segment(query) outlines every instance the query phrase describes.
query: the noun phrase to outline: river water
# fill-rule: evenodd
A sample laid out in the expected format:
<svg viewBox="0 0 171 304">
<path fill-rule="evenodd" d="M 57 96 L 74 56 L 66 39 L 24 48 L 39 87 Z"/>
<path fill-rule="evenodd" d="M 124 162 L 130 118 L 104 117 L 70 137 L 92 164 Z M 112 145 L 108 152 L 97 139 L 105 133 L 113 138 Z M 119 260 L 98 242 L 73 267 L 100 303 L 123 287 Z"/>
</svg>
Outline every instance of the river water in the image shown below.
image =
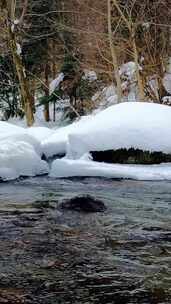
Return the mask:
<svg viewBox="0 0 171 304">
<path fill-rule="evenodd" d="M 36 177 L 0 184 L 0 303 L 41 303 L 45 304 L 66 303 L 115 303 L 122 304 L 143 303 L 162 304 L 171 303 L 171 182 L 148 182 L 125 180 L 115 180 L 94 178 L 74 179 L 62 179 L 56 180 L 45 177 Z M 73 196 L 88 195 L 101 199 L 105 204 L 108 210 L 103 213 L 90 214 L 71 211 L 62 211 L 59 207 L 60 202 Z"/>
</svg>

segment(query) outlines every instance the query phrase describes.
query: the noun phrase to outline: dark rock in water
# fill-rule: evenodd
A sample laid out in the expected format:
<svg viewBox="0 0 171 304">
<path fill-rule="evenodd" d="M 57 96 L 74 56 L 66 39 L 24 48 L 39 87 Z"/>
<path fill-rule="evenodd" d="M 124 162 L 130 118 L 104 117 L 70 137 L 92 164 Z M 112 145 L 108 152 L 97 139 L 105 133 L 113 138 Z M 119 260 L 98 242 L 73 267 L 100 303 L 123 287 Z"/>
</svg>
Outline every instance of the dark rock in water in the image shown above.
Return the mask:
<svg viewBox="0 0 171 304">
<path fill-rule="evenodd" d="M 145 151 L 138 149 L 131 148 L 129 149 L 119 149 L 115 150 L 97 151 L 92 151 L 91 154 L 94 161 L 110 163 L 131 164 L 158 164 L 162 163 L 171 162 L 171 154 L 166 154 L 162 152 L 155 152 Z"/>
<path fill-rule="evenodd" d="M 61 207 L 63 209 L 71 210 L 75 211 L 90 212 L 103 212 L 107 209 L 103 202 L 101 200 L 97 199 L 94 198 L 88 195 L 86 196 L 82 196 L 74 197 L 66 201 L 62 202 Z"/>
</svg>

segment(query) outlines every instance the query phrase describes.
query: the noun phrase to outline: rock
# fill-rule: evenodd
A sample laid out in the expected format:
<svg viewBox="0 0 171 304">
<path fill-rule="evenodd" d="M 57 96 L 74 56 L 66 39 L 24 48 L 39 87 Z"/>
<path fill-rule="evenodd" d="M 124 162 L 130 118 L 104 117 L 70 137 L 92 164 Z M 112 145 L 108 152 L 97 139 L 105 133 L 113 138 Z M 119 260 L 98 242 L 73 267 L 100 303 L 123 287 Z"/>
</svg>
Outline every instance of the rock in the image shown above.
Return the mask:
<svg viewBox="0 0 171 304">
<path fill-rule="evenodd" d="M 92 196 L 88 195 L 86 196 L 80 196 L 74 197 L 66 201 L 62 202 L 61 207 L 63 209 L 71 210 L 76 211 L 91 213 L 92 212 L 103 212 L 107 209 L 105 205 L 101 200 L 93 198 Z"/>
<path fill-rule="evenodd" d="M 161 152 L 157 152 L 143 151 L 139 149 L 130 148 L 130 149 L 107 150 L 105 151 L 91 151 L 91 154 L 94 161 L 110 163 L 131 164 L 157 164 L 171 162 L 171 154 L 166 154 Z"/>
</svg>

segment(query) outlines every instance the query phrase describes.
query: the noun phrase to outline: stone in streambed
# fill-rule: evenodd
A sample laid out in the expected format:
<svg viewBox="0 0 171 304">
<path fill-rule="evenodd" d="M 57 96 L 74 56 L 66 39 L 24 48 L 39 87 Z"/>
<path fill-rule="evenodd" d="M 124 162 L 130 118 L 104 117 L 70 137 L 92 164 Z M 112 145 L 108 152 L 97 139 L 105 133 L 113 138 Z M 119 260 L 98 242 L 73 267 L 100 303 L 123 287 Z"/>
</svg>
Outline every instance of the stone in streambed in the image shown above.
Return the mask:
<svg viewBox="0 0 171 304">
<path fill-rule="evenodd" d="M 93 213 L 94 212 L 103 212 L 107 209 L 105 205 L 101 200 L 93 198 L 92 196 L 88 195 L 86 196 L 77 196 L 65 201 L 61 203 L 61 208 L 63 209 L 76 211 L 81 212 Z"/>
</svg>

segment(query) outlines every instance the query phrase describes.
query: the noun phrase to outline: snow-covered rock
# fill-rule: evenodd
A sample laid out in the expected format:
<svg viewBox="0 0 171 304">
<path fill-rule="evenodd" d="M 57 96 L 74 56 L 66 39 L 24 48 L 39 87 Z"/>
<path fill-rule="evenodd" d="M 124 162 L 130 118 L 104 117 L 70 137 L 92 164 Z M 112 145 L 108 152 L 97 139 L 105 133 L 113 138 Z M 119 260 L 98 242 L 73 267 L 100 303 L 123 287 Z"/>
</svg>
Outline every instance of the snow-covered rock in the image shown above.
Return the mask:
<svg viewBox="0 0 171 304">
<path fill-rule="evenodd" d="M 171 93 L 171 71 L 170 73 L 166 73 L 163 79 L 163 84 L 166 90 L 170 95 Z"/>
<path fill-rule="evenodd" d="M 48 173 L 49 169 L 47 163 L 41 160 L 40 156 L 35 151 L 33 146 L 27 142 L 21 141 L 15 141 L 15 137 L 12 141 L 12 139 L 8 140 L 1 140 L 0 143 L 0 178 L 4 180 L 7 180 L 16 178 L 20 176 L 34 176 L 43 174 Z"/>
<path fill-rule="evenodd" d="M 110 164 L 94 162 L 95 161 L 81 159 L 77 160 L 72 160 L 65 158 L 59 159 L 54 161 L 51 169 L 50 176 L 54 178 L 75 177 L 81 176 L 88 177 L 86 176 L 96 177 L 117 178 L 141 180 L 171 180 L 171 164 L 151 165 L 146 166 L 144 165 L 130 165 Z"/>
<path fill-rule="evenodd" d="M 50 156 L 61 153 L 67 153 L 69 157 L 75 159 L 79 158 L 86 153 L 90 151 L 102 151 L 111 149 L 130 148 L 152 151 L 161 151 L 165 153 L 171 153 L 171 107 L 151 103 L 133 102 L 127 103 L 127 102 L 112 106 L 96 114 L 81 118 L 80 120 L 64 128 L 58 129 L 53 135 L 43 142 L 43 147 L 44 153 L 48 156 Z"/>
<path fill-rule="evenodd" d="M 51 81 L 51 82 L 49 86 L 49 93 L 51 94 L 55 91 L 56 87 L 57 89 L 58 87 L 63 80 L 64 78 L 64 73 L 61 73 L 57 76 L 58 77 Z"/>
<path fill-rule="evenodd" d="M 50 157 L 55 156 L 53 155 L 65 154 L 67 150 L 68 140 L 68 138 L 69 134 L 77 130 L 82 128 L 83 129 L 89 124 L 89 120 L 90 122 L 94 116 L 95 115 L 88 115 L 90 116 L 85 116 L 80 119 L 80 120 L 73 123 L 67 126 L 59 128 L 55 131 L 54 130 L 54 134 L 48 138 L 42 141 L 42 146 L 43 152 L 46 156 L 47 158 Z"/>
<path fill-rule="evenodd" d="M 41 157 L 42 153 L 41 143 L 36 136 L 31 136 L 31 130 L 20 127 L 4 122 L 0 122 L 0 131 L 1 129 L 0 137 L 0 141 L 2 140 L 6 140 L 10 141 L 11 140 L 15 142 L 21 141 L 24 142 L 28 143 L 33 146 L 37 154 L 38 153 Z"/>
<path fill-rule="evenodd" d="M 6 136 L 16 134 L 20 134 L 24 132 L 24 129 L 22 127 L 16 126 L 12 124 L 10 124 L 6 122 L 0 121 L 0 139 L 5 137 Z"/>
<path fill-rule="evenodd" d="M 0 122 L 0 128 L 1 132 L 0 137 L 0 179 L 5 180 L 15 179 L 20 176 L 33 176 L 48 173 L 49 169 L 47 163 L 41 160 L 42 150 L 41 146 L 41 142 L 34 136 L 34 137 L 29 134 L 28 129 L 21 128 L 5 122 Z"/>
<path fill-rule="evenodd" d="M 167 106 L 157 104 L 145 103 L 137 103 L 132 102 L 128 103 L 123 103 L 110 107 L 96 115 L 85 127 L 81 128 L 78 127 L 74 132 L 70 132 L 68 138 L 68 153 L 74 158 L 78 158 L 90 151 L 101 151 L 113 149 L 128 148 L 126 149 L 132 148 L 150 151 L 161 151 L 165 153 L 171 153 L 171 108 Z"/>
<path fill-rule="evenodd" d="M 27 129 L 27 134 L 31 135 L 33 137 L 39 141 L 41 141 L 41 142 L 46 139 L 50 137 L 49 136 L 53 135 L 55 131 L 52 129 L 45 127 L 31 127 Z"/>
<path fill-rule="evenodd" d="M 83 75 L 82 79 L 87 80 L 90 82 L 96 81 L 97 79 L 97 75 L 95 71 L 93 71 L 85 69 L 84 71 L 84 75 Z"/>
<path fill-rule="evenodd" d="M 121 77 L 125 77 L 130 80 L 132 81 L 135 77 L 136 70 L 136 66 L 135 62 L 131 61 L 129 62 L 128 62 L 124 64 L 122 64 L 119 70 L 119 73 Z M 140 69 L 141 69 L 140 65 L 139 68 Z"/>
</svg>

